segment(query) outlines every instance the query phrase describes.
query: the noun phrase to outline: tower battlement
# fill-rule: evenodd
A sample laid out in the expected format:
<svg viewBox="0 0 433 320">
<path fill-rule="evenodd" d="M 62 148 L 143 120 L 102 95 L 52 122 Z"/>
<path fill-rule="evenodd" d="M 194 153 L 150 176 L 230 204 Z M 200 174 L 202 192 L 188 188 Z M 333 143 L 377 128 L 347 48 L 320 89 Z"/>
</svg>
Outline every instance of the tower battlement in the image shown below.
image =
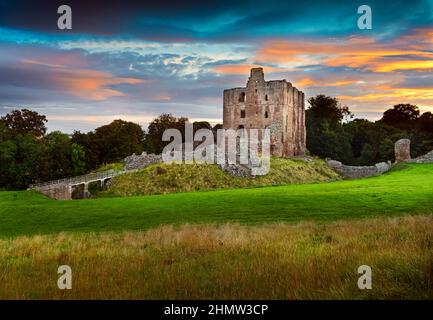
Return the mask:
<svg viewBox="0 0 433 320">
<path fill-rule="evenodd" d="M 271 131 L 271 154 L 274 156 L 287 157 L 305 154 L 306 146 L 305 110 L 304 93 L 285 80 L 279 80 L 265 81 L 264 76 L 263 68 L 252 68 L 246 87 L 242 87 L 224 90 L 223 105 L 223 127 L 226 129 L 262 129 L 269 128 Z"/>
</svg>

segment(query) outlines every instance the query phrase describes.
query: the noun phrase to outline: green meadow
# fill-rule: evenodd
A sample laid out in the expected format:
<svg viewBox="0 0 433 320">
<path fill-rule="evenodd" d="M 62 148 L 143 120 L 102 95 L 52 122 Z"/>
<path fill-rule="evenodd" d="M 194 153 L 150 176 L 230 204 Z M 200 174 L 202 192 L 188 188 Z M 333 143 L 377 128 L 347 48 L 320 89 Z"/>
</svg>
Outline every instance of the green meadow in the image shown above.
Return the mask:
<svg viewBox="0 0 433 320">
<path fill-rule="evenodd" d="M 0 299 L 432 299 L 433 293 L 433 164 L 409 164 L 396 167 L 385 175 L 365 179 L 244 188 L 228 189 L 123 197 L 109 197 L 83 200 L 55 201 L 35 192 L 0 192 Z M 73 290 L 59 290 L 57 286 L 57 267 L 64 264 L 71 266 L 73 273 Z M 373 290 L 359 290 L 357 268 L 365 263 L 373 269 Z M 153 168 L 135 175 L 125 176 L 117 185 L 118 190 L 151 177 Z M 166 190 L 166 178 L 174 171 L 166 170 L 159 181 L 157 192 Z M 275 171 L 265 183 L 283 183 Z M 234 182 L 221 176 L 221 187 L 228 188 Z M 322 176 L 323 171 L 311 170 L 306 177 Z M 174 172 L 188 174 L 185 168 L 176 168 Z M 142 182 L 135 192 L 142 192 L 146 181 Z M 293 176 L 294 181 L 302 181 L 306 176 Z M 210 187 L 204 179 L 198 185 Z M 280 170 L 289 170 L 284 163 Z"/>
<path fill-rule="evenodd" d="M 322 223 L 343 219 L 357 219 L 371 217 L 428 214 L 433 214 L 433 164 L 407 164 L 381 176 L 362 179 L 306 184 L 190 192 L 143 196 L 103 198 L 68 201 L 56 201 L 34 192 L 26 191 L 15 192 L 11 191 L 0 192 L 0 237 L 9 237 L 66 232 L 80 233 L 87 232 L 119 232 L 127 230 L 146 230 L 163 225 L 230 223 L 238 223 L 252 225 L 277 222 L 288 222 L 311 221 Z"/>
<path fill-rule="evenodd" d="M 385 217 L 352 221 L 341 221 L 324 224 L 305 222 L 293 224 L 273 223 L 256 226 L 235 224 L 162 226 L 145 231 L 110 233 L 64 233 L 0 239 L 0 299 L 284 299 L 433 299 L 433 215 L 418 215 L 399 217 Z M 57 268 L 64 263 L 72 268 L 72 290 L 59 290 L 57 286 Z M 372 268 L 372 290 L 362 290 L 358 288 L 358 267 L 366 264 Z"/>
</svg>

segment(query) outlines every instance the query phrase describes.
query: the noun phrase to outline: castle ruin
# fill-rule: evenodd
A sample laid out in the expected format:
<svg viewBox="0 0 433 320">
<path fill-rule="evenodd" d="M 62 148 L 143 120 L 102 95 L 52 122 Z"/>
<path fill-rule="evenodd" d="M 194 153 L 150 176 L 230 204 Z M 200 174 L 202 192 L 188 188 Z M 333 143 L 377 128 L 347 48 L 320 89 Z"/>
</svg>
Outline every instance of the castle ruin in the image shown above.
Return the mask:
<svg viewBox="0 0 433 320">
<path fill-rule="evenodd" d="M 269 128 L 271 133 L 270 149 L 271 155 L 281 157 L 290 157 L 304 154 L 306 149 L 306 137 L 305 116 L 304 93 L 291 85 L 291 83 L 284 80 L 264 81 L 263 68 L 252 68 L 246 87 L 235 88 L 224 90 L 223 107 L 223 129 L 264 129 Z"/>
</svg>

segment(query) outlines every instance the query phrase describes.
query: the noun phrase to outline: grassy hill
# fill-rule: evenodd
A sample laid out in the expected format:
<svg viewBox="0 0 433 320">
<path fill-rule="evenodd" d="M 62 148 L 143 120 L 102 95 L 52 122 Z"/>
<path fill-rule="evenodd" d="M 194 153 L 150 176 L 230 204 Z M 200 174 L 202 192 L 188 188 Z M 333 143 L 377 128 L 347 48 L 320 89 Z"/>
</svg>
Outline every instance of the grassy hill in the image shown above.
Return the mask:
<svg viewBox="0 0 433 320">
<path fill-rule="evenodd" d="M 185 223 L 219 223 L 236 222 L 248 224 L 259 224 L 273 222 L 295 222 L 303 220 L 312 220 L 320 222 L 377 216 L 391 216 L 407 214 L 433 214 L 433 164 L 409 164 L 405 170 L 392 171 L 381 176 L 357 180 L 349 180 L 321 183 L 252 188 L 180 193 L 159 195 L 118 198 L 106 198 L 72 201 L 54 201 L 34 192 L 0 192 L 0 237 L 24 235 L 57 233 L 62 231 L 75 232 L 117 232 L 125 230 L 143 230 L 166 224 L 178 225 Z"/>
<path fill-rule="evenodd" d="M 217 165 L 207 164 L 195 164 L 191 165 L 183 164 L 156 164 L 145 168 L 137 172 L 133 172 L 115 177 L 109 190 L 98 194 L 98 196 L 110 195 L 119 196 L 129 196 L 159 194 L 216 189 L 238 188 L 318 182 L 338 180 L 339 176 L 331 169 L 326 164 L 323 160 L 317 159 L 307 162 L 303 160 L 294 160 L 282 158 L 271 158 L 270 172 L 264 176 L 258 176 L 253 179 L 235 177 L 228 173 L 220 169 Z"/>
</svg>

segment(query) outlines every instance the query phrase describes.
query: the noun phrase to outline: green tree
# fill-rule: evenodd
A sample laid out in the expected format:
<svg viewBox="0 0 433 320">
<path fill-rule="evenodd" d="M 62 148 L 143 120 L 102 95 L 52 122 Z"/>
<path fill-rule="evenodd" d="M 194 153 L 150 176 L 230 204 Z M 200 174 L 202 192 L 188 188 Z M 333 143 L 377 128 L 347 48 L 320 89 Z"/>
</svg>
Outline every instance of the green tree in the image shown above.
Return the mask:
<svg viewBox="0 0 433 320">
<path fill-rule="evenodd" d="M 429 151 L 433 149 L 433 114 L 430 112 L 425 112 L 418 118 L 417 123 L 415 134 L 417 134 L 417 142 L 419 142 L 419 149 L 414 151 L 414 155 L 424 154 Z"/>
<path fill-rule="evenodd" d="M 86 170 L 85 156 L 85 152 L 83 147 L 75 143 L 71 143 L 71 167 L 72 175 L 75 175 L 74 176 L 83 174 Z"/>
<path fill-rule="evenodd" d="M 35 139 L 30 135 L 18 135 L 10 139 L 0 143 L 0 187 L 11 189 L 24 189 L 37 180 L 39 174 L 42 172 L 41 167 L 43 162 L 42 157 L 44 151 L 41 147 L 41 143 Z"/>
<path fill-rule="evenodd" d="M 94 143 L 96 144 L 99 157 L 99 164 L 116 162 L 134 153 L 139 154 L 143 153 L 143 148 L 144 132 L 140 125 L 134 123 L 121 120 L 115 120 L 109 124 L 97 128 L 93 137 Z"/>
<path fill-rule="evenodd" d="M 0 143 L 6 140 L 10 137 L 10 132 L 6 125 L 3 121 L 0 120 Z"/>
<path fill-rule="evenodd" d="M 4 188 L 11 187 L 12 181 L 14 181 L 13 173 L 15 165 L 15 156 L 17 152 L 17 146 L 14 141 L 10 140 L 7 140 L 0 142 L 0 188 Z"/>
<path fill-rule="evenodd" d="M 85 167 L 87 171 L 97 168 L 101 163 L 99 159 L 99 151 L 96 142 L 95 132 L 83 133 L 79 131 L 74 131 L 71 138 L 72 142 L 81 147 L 85 155 Z"/>
<path fill-rule="evenodd" d="M 10 130 L 13 135 L 23 134 L 29 134 L 36 137 L 42 137 L 46 132 L 46 128 L 45 123 L 48 121 L 44 115 L 39 115 L 37 112 L 26 109 L 20 110 L 14 110 L 5 116 L 0 119 L 5 125 Z"/>
<path fill-rule="evenodd" d="M 197 121 L 193 122 L 193 131 L 194 133 L 199 130 L 202 129 L 212 130 L 213 128 L 209 122 L 205 121 Z"/>
<path fill-rule="evenodd" d="M 418 118 L 420 114 L 419 108 L 415 105 L 409 104 L 398 104 L 393 106 L 393 108 L 385 111 L 381 120 L 384 123 L 396 127 L 405 129 L 409 129 L 414 126 L 414 123 Z"/>
<path fill-rule="evenodd" d="M 427 153 L 433 149 L 433 115 L 429 112 L 423 113 L 421 116 L 419 109 L 416 105 L 408 104 L 397 104 L 391 109 L 385 111 L 380 122 L 384 123 L 404 131 L 405 133 L 404 138 L 410 138 L 411 142 L 411 152 L 414 157 Z"/>
<path fill-rule="evenodd" d="M 352 148 L 352 161 L 346 164 L 359 165 L 371 165 L 376 163 L 393 159 L 394 155 L 394 144 L 397 140 L 406 136 L 406 132 L 405 131 L 385 124 L 381 122 L 373 122 L 363 119 L 356 119 L 343 125 L 344 129 L 352 138 L 351 144 Z"/>
<path fill-rule="evenodd" d="M 41 163 L 43 166 L 42 175 L 38 176 L 39 180 L 52 180 L 67 177 L 78 175 L 85 173 L 85 165 L 84 161 L 85 155 L 83 148 L 77 144 L 73 143 L 68 135 L 58 131 L 54 131 L 44 137 L 41 147 L 44 150 Z"/>
<path fill-rule="evenodd" d="M 351 138 L 343 129 L 342 122 L 347 118 L 353 117 L 347 106 L 342 106 L 336 98 L 323 95 L 317 95 L 316 97 L 312 97 L 308 100 L 310 107 L 306 112 L 307 140 L 307 148 L 311 153 L 321 157 L 326 157 L 335 159 L 346 163 L 351 161 Z"/>
<path fill-rule="evenodd" d="M 86 134 L 78 131 L 75 131 L 72 137 L 73 142 L 83 147 L 83 149 L 86 155 L 86 166 L 88 170 L 94 169 L 106 163 L 116 162 L 134 153 L 141 154 L 144 149 L 143 145 L 144 137 L 144 133 L 140 125 L 134 123 L 121 120 L 116 120 L 111 123 L 97 128 L 92 132 Z"/>
<path fill-rule="evenodd" d="M 182 117 L 177 118 L 170 114 L 162 114 L 150 123 L 147 131 L 145 137 L 145 150 L 149 153 L 154 153 L 161 154 L 164 148 L 169 142 L 162 141 L 163 132 L 167 129 L 177 129 L 181 132 L 183 137 L 185 133 L 185 123 L 188 122 L 188 118 Z"/>
<path fill-rule="evenodd" d="M 352 114 L 347 106 L 342 106 L 340 102 L 335 98 L 329 96 L 321 95 L 316 95 L 318 96 L 312 97 L 308 100 L 310 107 L 306 112 L 308 118 L 314 122 L 320 122 L 327 121 L 331 126 L 335 127 L 341 125 L 343 120 L 352 118 L 354 114 Z"/>
</svg>

